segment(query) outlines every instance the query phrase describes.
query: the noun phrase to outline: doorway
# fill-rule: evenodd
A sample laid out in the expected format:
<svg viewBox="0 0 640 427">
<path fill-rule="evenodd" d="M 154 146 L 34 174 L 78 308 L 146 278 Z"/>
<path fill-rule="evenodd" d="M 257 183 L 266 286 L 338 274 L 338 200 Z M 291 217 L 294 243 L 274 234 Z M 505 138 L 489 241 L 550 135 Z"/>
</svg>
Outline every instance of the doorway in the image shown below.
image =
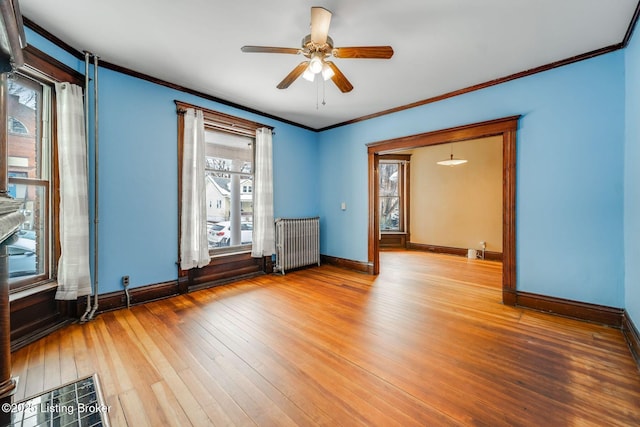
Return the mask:
<svg viewBox="0 0 640 427">
<path fill-rule="evenodd" d="M 509 305 L 515 305 L 516 301 L 515 214 L 515 207 L 516 195 L 515 190 L 516 168 L 516 134 L 519 116 L 512 116 L 504 118 L 472 124 L 368 144 L 369 203 L 368 246 L 368 261 L 373 267 L 373 273 L 377 275 L 380 271 L 380 250 L 379 233 L 380 227 L 379 202 L 379 186 L 380 156 L 386 152 L 412 149 L 429 146 L 477 139 L 493 136 L 498 136 L 502 138 L 503 164 L 503 181 L 502 196 L 503 216 L 502 223 L 503 271 L 502 275 L 503 303 Z"/>
</svg>

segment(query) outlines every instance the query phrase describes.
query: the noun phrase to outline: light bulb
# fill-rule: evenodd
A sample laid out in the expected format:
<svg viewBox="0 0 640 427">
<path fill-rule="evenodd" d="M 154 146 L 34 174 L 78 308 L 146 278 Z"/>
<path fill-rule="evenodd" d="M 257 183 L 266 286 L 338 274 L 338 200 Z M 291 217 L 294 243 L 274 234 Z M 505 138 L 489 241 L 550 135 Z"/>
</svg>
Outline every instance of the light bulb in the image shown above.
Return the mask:
<svg viewBox="0 0 640 427">
<path fill-rule="evenodd" d="M 316 52 L 312 54 L 309 65 L 308 69 L 313 73 L 316 74 L 321 72 L 323 68 L 323 63 L 321 55 L 319 52 Z"/>
<path fill-rule="evenodd" d="M 304 79 L 310 82 L 313 82 L 315 78 L 315 74 L 310 70 L 310 67 L 307 67 L 302 76 Z"/>
<path fill-rule="evenodd" d="M 333 77 L 335 74 L 333 70 L 328 64 L 324 63 L 322 69 L 322 74 L 323 78 L 325 81 Z"/>
</svg>

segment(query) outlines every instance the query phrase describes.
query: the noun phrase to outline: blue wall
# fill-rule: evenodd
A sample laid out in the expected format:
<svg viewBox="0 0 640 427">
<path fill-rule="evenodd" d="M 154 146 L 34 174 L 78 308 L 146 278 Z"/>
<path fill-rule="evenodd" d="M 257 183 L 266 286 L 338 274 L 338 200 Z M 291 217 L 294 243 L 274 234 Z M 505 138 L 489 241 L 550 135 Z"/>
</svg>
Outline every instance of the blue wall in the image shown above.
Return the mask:
<svg viewBox="0 0 640 427">
<path fill-rule="evenodd" d="M 109 70 L 100 70 L 100 252 L 100 288 L 105 292 L 119 289 L 121 275 L 130 275 L 132 286 L 152 284 L 175 279 L 177 275 L 178 222 L 177 179 L 177 123 L 174 100 L 179 100 L 275 126 L 274 149 L 274 203 L 276 216 L 294 216 L 317 215 L 317 204 L 314 189 L 318 187 L 315 159 L 317 154 L 315 133 L 260 117 Z"/>
<path fill-rule="evenodd" d="M 637 28 L 635 34 L 625 52 L 626 66 L 626 118 L 625 173 L 625 263 L 626 267 L 625 278 L 625 308 L 636 326 L 640 328 L 640 169 L 638 165 L 640 161 L 640 36 Z"/>
<path fill-rule="evenodd" d="M 624 52 L 618 51 L 609 54 L 456 97 L 348 126 L 325 131 L 320 136 L 320 213 L 325 225 L 321 243 L 324 254 L 362 261 L 367 261 L 367 143 L 492 119 L 521 114 L 517 150 L 517 285 L 519 290 L 622 308 L 624 299 L 623 228 L 624 75 Z M 349 209 L 341 212 L 339 204 L 344 201 Z"/>
<path fill-rule="evenodd" d="M 273 139 L 274 171 L 274 201 L 275 215 L 281 217 L 318 216 L 318 197 L 317 134 L 303 129 L 184 93 L 110 70 L 101 68 L 99 72 L 99 205 L 99 278 L 100 294 L 120 290 L 122 275 L 129 275 L 132 287 L 177 280 L 178 236 L 177 166 L 177 121 L 175 99 L 274 126 L 276 134 Z M 27 31 L 28 42 L 84 74 L 84 63 L 67 54 L 32 32 Z M 93 140 L 89 151 L 93 154 Z"/>
</svg>

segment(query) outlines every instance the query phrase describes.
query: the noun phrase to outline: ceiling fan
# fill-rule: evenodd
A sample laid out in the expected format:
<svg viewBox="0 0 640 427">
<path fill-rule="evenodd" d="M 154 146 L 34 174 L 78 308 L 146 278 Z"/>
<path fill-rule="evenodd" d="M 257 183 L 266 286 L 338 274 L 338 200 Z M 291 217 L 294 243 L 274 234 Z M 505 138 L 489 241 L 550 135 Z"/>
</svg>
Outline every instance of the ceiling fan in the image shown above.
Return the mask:
<svg viewBox="0 0 640 427">
<path fill-rule="evenodd" d="M 242 46 L 241 51 L 249 53 L 268 53 L 301 54 L 309 59 L 302 62 L 297 66 L 276 86 L 280 89 L 287 89 L 301 74 L 306 80 L 313 81 L 317 74 L 321 74 L 324 81 L 330 78 L 343 93 L 350 92 L 354 87 L 333 62 L 326 59 L 333 55 L 337 58 L 355 58 L 388 59 L 392 57 L 393 51 L 392 46 L 341 47 L 334 48 L 333 41 L 328 35 L 332 12 L 322 7 L 311 7 L 311 33 L 303 38 L 301 48 L 293 48 L 258 46 Z"/>
</svg>

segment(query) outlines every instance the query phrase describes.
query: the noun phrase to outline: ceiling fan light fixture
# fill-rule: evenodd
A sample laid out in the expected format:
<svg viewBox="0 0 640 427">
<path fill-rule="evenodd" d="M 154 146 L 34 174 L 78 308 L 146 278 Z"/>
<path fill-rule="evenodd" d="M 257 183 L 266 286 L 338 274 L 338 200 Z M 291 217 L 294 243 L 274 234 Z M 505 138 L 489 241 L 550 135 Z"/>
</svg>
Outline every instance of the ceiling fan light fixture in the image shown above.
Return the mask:
<svg viewBox="0 0 640 427">
<path fill-rule="evenodd" d="M 390 59 L 393 55 L 393 50 L 391 46 L 357 46 L 336 48 L 332 39 L 328 34 L 332 16 L 332 12 L 322 7 L 314 6 L 311 11 L 310 33 L 302 39 L 301 48 L 291 48 L 283 47 L 246 45 L 241 48 L 242 52 L 254 53 L 300 54 L 307 59 L 297 65 L 276 87 L 280 89 L 286 89 L 297 79 L 302 76 L 307 80 L 313 82 L 315 78 L 314 74 L 322 73 L 322 77 L 325 81 L 331 79 L 338 89 L 343 93 L 347 93 L 353 90 L 353 86 L 339 68 L 328 58 L 332 56 L 339 58 Z"/>
<path fill-rule="evenodd" d="M 313 82 L 316 74 L 311 71 L 309 66 L 307 68 L 302 75 L 302 77 L 306 80 L 310 82 Z"/>
<path fill-rule="evenodd" d="M 325 81 L 331 78 L 335 75 L 335 73 L 331 67 L 326 63 L 324 63 L 322 69 L 322 76 Z"/>
<path fill-rule="evenodd" d="M 320 73 L 323 69 L 323 63 L 322 56 L 320 52 L 314 52 L 311 56 L 309 65 L 308 70 L 309 70 L 313 73 L 316 74 Z"/>
</svg>

